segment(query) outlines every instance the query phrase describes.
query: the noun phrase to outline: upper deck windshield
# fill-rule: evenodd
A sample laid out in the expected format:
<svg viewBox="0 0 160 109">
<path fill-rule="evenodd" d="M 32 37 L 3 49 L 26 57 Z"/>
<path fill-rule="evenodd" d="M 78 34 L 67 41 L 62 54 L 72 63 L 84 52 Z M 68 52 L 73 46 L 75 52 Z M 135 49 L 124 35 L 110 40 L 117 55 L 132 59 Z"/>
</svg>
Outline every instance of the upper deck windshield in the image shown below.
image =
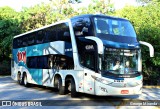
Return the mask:
<svg viewBox="0 0 160 109">
<path fill-rule="evenodd" d="M 129 21 L 122 19 L 115 18 L 101 17 L 94 17 L 94 20 L 96 32 L 96 36 L 107 35 L 112 35 L 121 36 L 136 37 L 136 34 L 133 27 Z"/>
<path fill-rule="evenodd" d="M 134 50 L 118 49 L 106 48 L 105 52 L 101 59 L 100 68 L 102 72 L 106 72 L 106 73 L 108 72 L 114 74 L 133 74 L 138 73 L 138 50 Z"/>
</svg>

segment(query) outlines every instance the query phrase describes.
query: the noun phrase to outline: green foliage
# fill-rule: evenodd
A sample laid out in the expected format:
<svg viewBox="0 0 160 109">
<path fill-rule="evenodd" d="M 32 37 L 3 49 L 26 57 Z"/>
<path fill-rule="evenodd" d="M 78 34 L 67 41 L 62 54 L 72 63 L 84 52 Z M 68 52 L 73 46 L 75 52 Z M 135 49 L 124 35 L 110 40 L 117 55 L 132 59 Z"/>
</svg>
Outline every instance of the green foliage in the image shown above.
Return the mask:
<svg viewBox="0 0 160 109">
<path fill-rule="evenodd" d="M 106 4 L 106 0 L 93 0 L 93 4 L 92 2 L 87 8 L 81 8 L 79 12 L 79 14 L 100 14 L 98 13 L 103 14 L 111 14 L 115 11 L 113 7 L 113 4 L 109 3 L 111 2 L 107 3 Z"/>
<path fill-rule="evenodd" d="M 0 41 L 1 39 L 0 44 L 0 55 L 3 57 L 9 58 L 8 56 L 11 52 L 11 48 L 12 40 L 13 36 L 20 33 L 19 23 L 20 23 L 19 17 L 19 13 L 18 13 L 9 7 L 4 7 L 0 8 Z"/>
<path fill-rule="evenodd" d="M 63 20 L 72 16 L 74 16 L 74 10 L 68 2 L 67 0 L 61 0 L 59 1 L 53 1 L 49 4 L 43 4 L 37 5 L 33 7 L 29 8 L 24 8 L 22 12 L 21 13 L 21 20 L 23 21 L 21 25 L 23 32 L 29 31 L 34 29 L 39 28 L 46 25 L 62 20 Z"/>
<path fill-rule="evenodd" d="M 154 47 L 155 51 L 155 56 L 154 58 L 150 58 L 149 55 L 149 51 L 147 47 L 142 46 L 142 50 L 143 66 L 143 71 L 146 76 L 147 77 L 151 79 L 156 81 L 160 76 L 159 71 L 160 67 L 160 25 L 160 3 L 158 2 L 153 2 L 153 1 L 151 2 L 145 6 L 133 7 L 125 7 L 125 8 L 121 10 L 116 12 L 116 13 L 118 16 L 126 18 L 130 20 L 134 26 L 138 36 L 138 39 L 144 41 L 151 43 Z"/>
</svg>

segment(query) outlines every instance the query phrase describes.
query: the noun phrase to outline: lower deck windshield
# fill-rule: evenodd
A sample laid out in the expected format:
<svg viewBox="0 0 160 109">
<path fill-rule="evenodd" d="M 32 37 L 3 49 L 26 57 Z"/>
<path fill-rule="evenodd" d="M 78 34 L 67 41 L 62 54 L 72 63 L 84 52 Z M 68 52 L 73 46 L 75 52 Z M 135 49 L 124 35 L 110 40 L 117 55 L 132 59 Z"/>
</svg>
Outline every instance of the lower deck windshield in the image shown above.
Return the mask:
<svg viewBox="0 0 160 109">
<path fill-rule="evenodd" d="M 117 74 L 134 74 L 138 73 L 138 50 L 132 50 L 120 49 L 116 49 L 106 48 L 104 54 L 100 59 L 100 67 L 101 71 L 108 73 Z"/>
</svg>

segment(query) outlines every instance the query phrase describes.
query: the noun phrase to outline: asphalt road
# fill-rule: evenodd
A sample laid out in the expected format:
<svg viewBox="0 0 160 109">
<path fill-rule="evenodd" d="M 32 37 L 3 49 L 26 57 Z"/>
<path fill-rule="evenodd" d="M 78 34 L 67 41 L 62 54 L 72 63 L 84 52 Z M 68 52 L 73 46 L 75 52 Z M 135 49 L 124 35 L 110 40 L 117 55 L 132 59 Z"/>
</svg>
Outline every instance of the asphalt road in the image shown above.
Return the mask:
<svg viewBox="0 0 160 109">
<path fill-rule="evenodd" d="M 148 104 L 144 106 L 141 106 L 143 102 L 148 103 L 148 102 L 152 103 L 160 103 L 160 101 L 158 101 L 154 102 L 149 100 L 160 100 L 160 88 L 143 88 L 143 93 L 139 96 L 114 97 L 108 96 L 100 96 L 102 97 L 92 95 L 84 94 L 80 94 L 78 98 L 72 98 L 71 99 L 70 94 L 64 95 L 59 95 L 57 91 L 55 89 L 46 87 L 38 86 L 34 85 L 28 88 L 25 87 L 20 85 L 15 81 L 13 80 L 8 76 L 4 76 L 0 78 L 0 105 L 2 105 L 2 101 L 6 101 L 11 100 L 13 106 L 8 107 L 8 106 L 0 106 L 0 109 L 18 109 L 16 108 L 25 109 L 31 108 L 36 109 L 45 109 L 43 108 L 51 109 L 55 108 L 62 109 L 70 108 L 71 109 L 81 109 L 85 108 L 90 109 L 105 109 L 103 108 L 112 109 L 156 109 L 160 108 L 160 107 Z M 28 102 L 37 103 L 38 106 L 32 106 L 28 107 L 23 104 L 24 103 Z M 17 102 L 21 102 L 23 106 L 17 106 Z M 139 103 L 138 106 L 134 103 Z M 47 104 L 48 106 L 43 106 Z M 50 107 L 49 105 L 53 105 L 51 106 Z M 18 100 L 19 100 L 21 101 L 17 101 Z M 33 100 L 35 101 L 30 101 Z"/>
</svg>

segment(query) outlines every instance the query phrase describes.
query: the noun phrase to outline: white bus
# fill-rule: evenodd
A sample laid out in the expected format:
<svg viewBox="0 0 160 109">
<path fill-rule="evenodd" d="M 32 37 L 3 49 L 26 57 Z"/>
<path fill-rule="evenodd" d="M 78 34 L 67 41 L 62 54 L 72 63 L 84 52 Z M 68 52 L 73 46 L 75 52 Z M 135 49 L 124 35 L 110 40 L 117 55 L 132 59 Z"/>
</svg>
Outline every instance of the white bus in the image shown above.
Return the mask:
<svg viewBox="0 0 160 109">
<path fill-rule="evenodd" d="M 128 20 L 121 18 L 114 17 L 102 15 L 94 15 L 88 14 L 74 17 L 70 19 L 53 24 L 22 34 L 15 36 L 13 40 L 12 59 L 12 63 L 11 68 L 12 70 L 11 77 L 22 85 L 28 86 L 30 84 L 34 84 L 51 87 L 57 88 L 59 90 L 59 94 L 64 94 L 71 93 L 71 97 L 76 97 L 78 92 L 101 96 L 114 95 L 112 96 L 123 95 L 138 95 L 142 93 L 143 78 L 141 73 L 142 69 L 141 53 L 140 44 L 147 45 L 150 50 L 150 55 L 153 56 L 154 50 L 152 46 L 148 43 L 142 41 L 138 42 L 134 28 Z"/>
</svg>

